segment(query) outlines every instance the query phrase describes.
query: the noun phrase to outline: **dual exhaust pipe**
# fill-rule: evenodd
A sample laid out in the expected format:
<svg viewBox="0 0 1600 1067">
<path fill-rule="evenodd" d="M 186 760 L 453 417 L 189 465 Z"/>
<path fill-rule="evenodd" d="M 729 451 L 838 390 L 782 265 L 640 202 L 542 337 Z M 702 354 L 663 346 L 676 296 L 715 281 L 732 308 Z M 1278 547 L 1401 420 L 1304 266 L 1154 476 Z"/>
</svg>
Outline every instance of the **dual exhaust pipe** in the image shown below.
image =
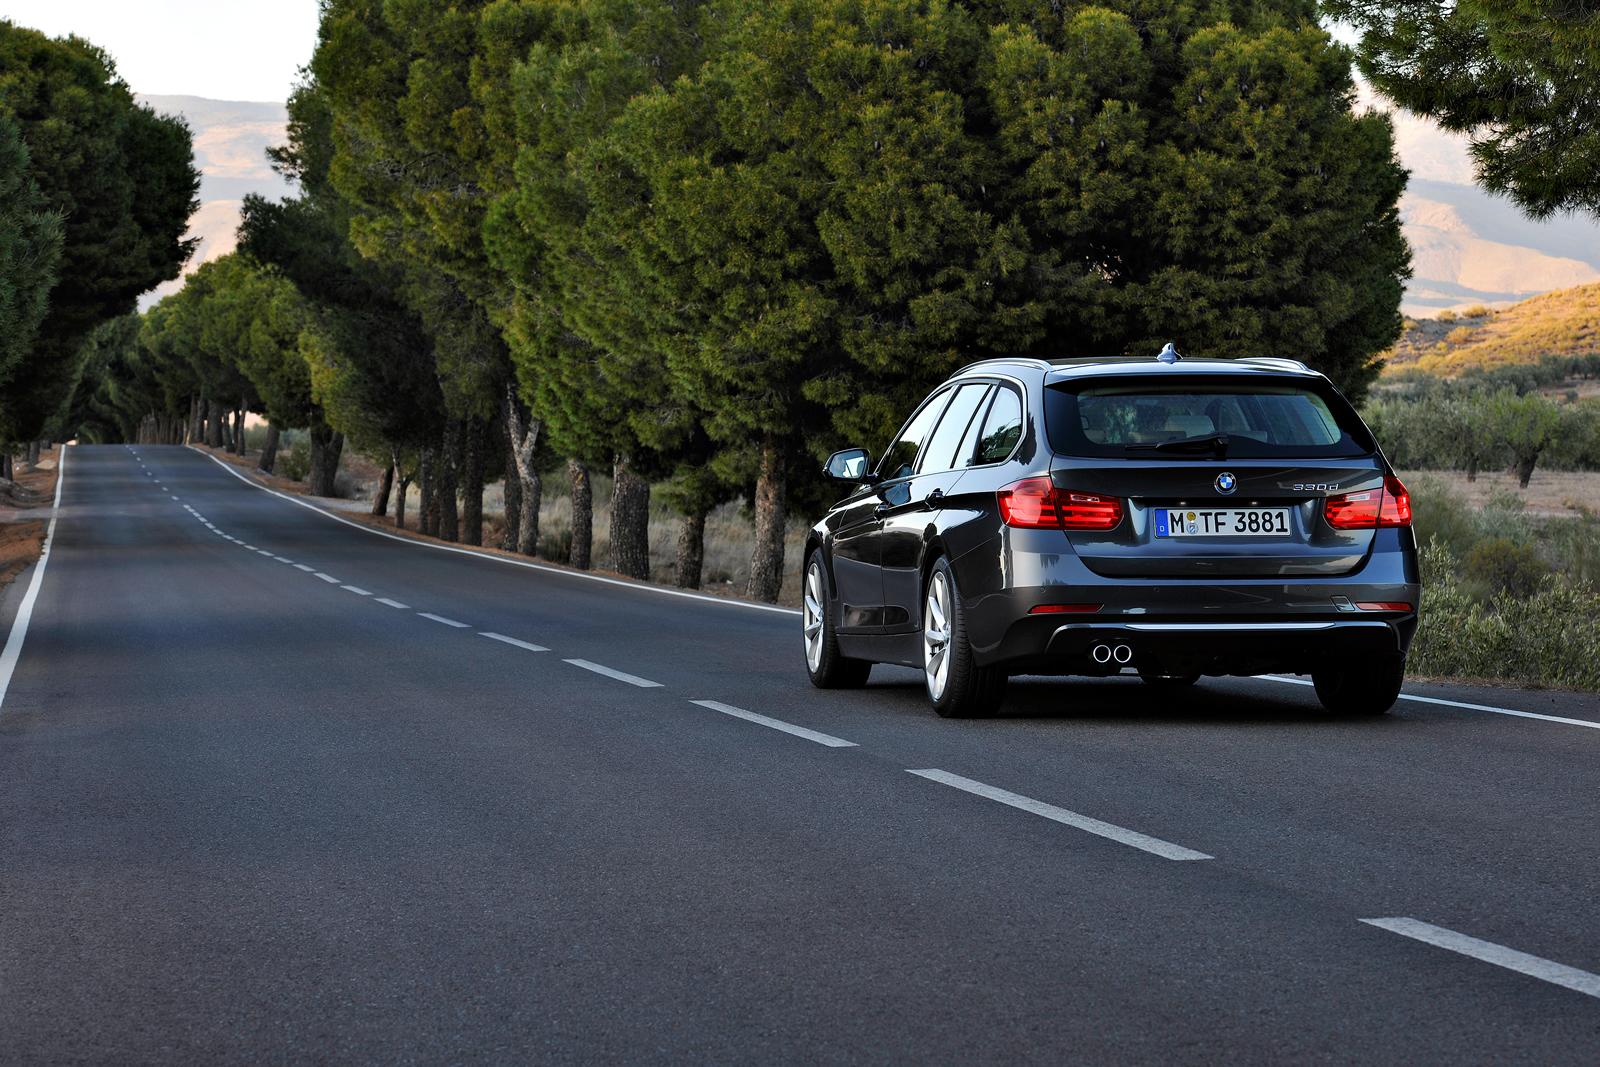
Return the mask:
<svg viewBox="0 0 1600 1067">
<path fill-rule="evenodd" d="M 1098 643 L 1092 647 L 1090 651 L 1091 657 L 1097 664 L 1104 665 L 1114 662 L 1120 666 L 1126 665 L 1131 662 L 1133 651 L 1130 645 L 1124 644 L 1111 645 L 1106 643 Z"/>
</svg>

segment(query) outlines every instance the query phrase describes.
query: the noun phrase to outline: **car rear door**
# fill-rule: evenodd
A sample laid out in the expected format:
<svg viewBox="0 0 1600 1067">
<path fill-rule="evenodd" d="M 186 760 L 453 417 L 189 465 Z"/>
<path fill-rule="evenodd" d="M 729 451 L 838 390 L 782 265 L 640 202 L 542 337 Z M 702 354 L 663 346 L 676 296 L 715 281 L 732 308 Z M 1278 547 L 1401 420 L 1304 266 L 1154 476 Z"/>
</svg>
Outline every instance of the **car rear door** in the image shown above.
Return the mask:
<svg viewBox="0 0 1600 1067">
<path fill-rule="evenodd" d="M 1110 530 L 1070 529 L 1063 534 L 1089 570 L 1110 577 L 1172 578 L 1338 576 L 1359 568 L 1374 539 L 1372 528 L 1338 528 L 1327 519 L 1328 500 L 1383 492 L 1385 471 L 1365 426 L 1332 387 L 1307 377 L 1186 375 L 1176 370 L 1155 380 L 1081 381 L 1048 387 L 1046 409 L 1054 458 L 1051 477 L 1057 490 L 1121 500 L 1124 518 Z"/>
<path fill-rule="evenodd" d="M 879 633 L 887 623 L 882 575 L 883 545 L 882 531 L 893 500 L 907 500 L 918 456 L 955 390 L 945 386 L 931 394 L 904 425 L 879 462 L 874 489 L 852 499 L 838 512 L 832 542 L 835 587 L 841 603 L 840 629 Z"/>
<path fill-rule="evenodd" d="M 980 419 L 994 384 L 983 380 L 962 383 L 954 388 L 937 425 L 922 444 L 911 475 L 882 487 L 882 525 L 878 534 L 886 627 L 890 629 L 920 627 L 921 564 L 930 529 L 936 522 L 944 497 L 952 492 L 965 471 L 965 464 L 957 466 L 957 454 L 973 423 Z"/>
</svg>

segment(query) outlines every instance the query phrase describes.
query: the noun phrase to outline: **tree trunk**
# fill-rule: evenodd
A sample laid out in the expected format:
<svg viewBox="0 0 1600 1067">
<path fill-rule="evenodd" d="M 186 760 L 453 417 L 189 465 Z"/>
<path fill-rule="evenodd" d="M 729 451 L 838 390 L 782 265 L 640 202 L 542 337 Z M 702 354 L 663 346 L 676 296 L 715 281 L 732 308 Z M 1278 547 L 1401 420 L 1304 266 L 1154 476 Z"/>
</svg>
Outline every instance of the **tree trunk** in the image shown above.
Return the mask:
<svg viewBox="0 0 1600 1067">
<path fill-rule="evenodd" d="M 205 442 L 209 447 L 218 448 L 223 446 L 222 412 L 223 408 L 219 402 L 212 400 L 207 403 L 207 420 L 205 430 Z"/>
<path fill-rule="evenodd" d="M 1518 478 L 1520 488 L 1527 489 L 1539 457 L 1538 452 L 1530 455 L 1518 456 L 1515 467 Z"/>
<path fill-rule="evenodd" d="M 404 530 L 406 525 L 405 516 L 410 479 L 403 469 L 398 453 L 394 453 L 392 457 L 392 465 L 398 476 L 398 493 L 395 503 L 395 526 Z"/>
<path fill-rule="evenodd" d="M 394 467 L 390 465 L 385 468 L 379 488 L 375 496 L 371 511 L 372 516 L 387 517 L 390 496 L 394 479 Z"/>
<path fill-rule="evenodd" d="M 190 397 L 190 413 L 186 444 L 200 443 L 203 439 L 203 406 L 201 397 L 196 395 Z"/>
<path fill-rule="evenodd" d="M 14 480 L 13 460 L 9 446 L 0 455 L 0 478 L 9 481 Z"/>
<path fill-rule="evenodd" d="M 27 463 L 30 471 L 36 470 L 40 459 L 40 442 L 36 440 L 29 442 L 27 446 Z"/>
<path fill-rule="evenodd" d="M 755 497 L 755 547 L 752 555 L 747 595 L 754 599 L 770 603 L 777 601 L 782 585 L 784 560 L 786 523 L 785 506 L 785 462 L 780 442 L 770 435 L 763 441 Z"/>
<path fill-rule="evenodd" d="M 612 566 L 619 574 L 638 579 L 648 579 L 650 572 L 648 529 L 650 484 L 635 472 L 628 454 L 619 452 L 614 458 L 614 485 L 610 515 L 610 539 Z"/>
<path fill-rule="evenodd" d="M 1467 465 L 1466 469 L 1467 479 L 1470 482 L 1475 482 L 1478 474 L 1478 458 L 1475 454 L 1467 457 Z"/>
<path fill-rule="evenodd" d="M 343 435 L 323 423 L 317 422 L 312 425 L 309 432 L 310 444 L 309 470 L 307 477 L 307 490 L 313 496 L 332 497 L 336 490 L 336 476 L 343 444 Z"/>
<path fill-rule="evenodd" d="M 591 560 L 593 511 L 592 504 L 592 485 L 587 467 L 580 460 L 569 458 L 567 466 L 571 485 L 572 513 L 572 535 L 568 562 L 572 567 L 582 570 L 589 569 Z"/>
<path fill-rule="evenodd" d="M 508 382 L 502 404 L 503 417 L 507 430 L 511 467 L 519 484 L 516 494 L 520 512 L 516 524 L 516 542 L 511 547 L 520 554 L 533 555 L 537 552 L 542 487 L 535 459 L 542 422 L 525 417 L 512 385 Z M 507 498 L 508 512 L 512 498 L 508 491 Z M 510 486 L 510 471 L 508 471 L 508 490 Z M 511 523 L 508 513 L 508 531 Z"/>
<path fill-rule="evenodd" d="M 246 455 L 245 436 L 245 423 L 247 412 L 246 406 L 242 403 L 235 413 L 234 425 L 235 453 L 242 458 Z"/>
<path fill-rule="evenodd" d="M 419 465 L 419 531 L 428 536 L 436 536 L 439 525 L 439 516 L 437 496 L 436 457 L 434 449 L 430 447 L 421 449 Z"/>
<path fill-rule="evenodd" d="M 483 544 L 482 519 L 484 484 L 484 427 L 477 419 L 468 419 L 462 423 L 461 507 L 461 541 L 466 544 L 479 545 Z"/>
<path fill-rule="evenodd" d="M 680 588 L 699 589 L 702 583 L 704 552 L 704 535 L 707 513 L 701 510 L 682 516 L 677 541 L 677 568 L 676 583 Z"/>
<path fill-rule="evenodd" d="M 260 459 L 258 463 L 258 469 L 270 475 L 275 469 L 276 457 L 280 439 L 280 432 L 275 423 L 268 422 L 266 436 Z"/>
<path fill-rule="evenodd" d="M 503 486 L 503 511 L 504 515 L 503 534 L 500 547 L 505 551 L 516 552 L 520 528 L 521 510 L 521 481 L 516 468 L 515 457 L 509 449 L 507 452 Z"/>
<path fill-rule="evenodd" d="M 457 491 L 462 459 L 463 422 L 453 419 L 447 422 L 442 452 L 436 477 L 439 514 L 438 536 L 445 541 L 457 542 L 460 536 Z"/>
</svg>

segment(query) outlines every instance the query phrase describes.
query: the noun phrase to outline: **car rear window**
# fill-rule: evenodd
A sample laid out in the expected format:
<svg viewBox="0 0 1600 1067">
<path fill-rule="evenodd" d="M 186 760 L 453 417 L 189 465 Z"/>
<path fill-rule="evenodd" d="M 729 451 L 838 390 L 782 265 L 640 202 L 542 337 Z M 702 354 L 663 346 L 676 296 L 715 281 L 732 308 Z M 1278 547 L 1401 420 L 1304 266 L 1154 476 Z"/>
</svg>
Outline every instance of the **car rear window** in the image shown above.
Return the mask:
<svg viewBox="0 0 1600 1067">
<path fill-rule="evenodd" d="M 1214 454 L 1200 445 L 1226 437 L 1224 455 L 1242 458 L 1360 457 L 1373 450 L 1373 441 L 1348 403 L 1334 389 L 1310 384 L 1254 380 L 1172 379 L 1164 376 L 1162 381 L 1093 380 L 1058 383 L 1045 390 L 1047 429 L 1053 450 L 1059 454 L 1100 457 L 1156 455 Z"/>
</svg>

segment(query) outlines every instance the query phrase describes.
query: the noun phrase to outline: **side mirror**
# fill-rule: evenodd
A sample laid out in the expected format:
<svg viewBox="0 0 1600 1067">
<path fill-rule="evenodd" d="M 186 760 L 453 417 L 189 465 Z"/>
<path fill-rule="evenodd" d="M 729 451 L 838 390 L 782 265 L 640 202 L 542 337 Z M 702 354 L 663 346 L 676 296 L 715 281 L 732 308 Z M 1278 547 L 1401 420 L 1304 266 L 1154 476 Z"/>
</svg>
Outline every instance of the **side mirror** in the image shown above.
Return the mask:
<svg viewBox="0 0 1600 1067">
<path fill-rule="evenodd" d="M 835 452 L 829 457 L 824 466 L 824 474 L 833 480 L 855 484 L 867 481 L 870 456 L 864 449 L 853 448 Z"/>
</svg>

